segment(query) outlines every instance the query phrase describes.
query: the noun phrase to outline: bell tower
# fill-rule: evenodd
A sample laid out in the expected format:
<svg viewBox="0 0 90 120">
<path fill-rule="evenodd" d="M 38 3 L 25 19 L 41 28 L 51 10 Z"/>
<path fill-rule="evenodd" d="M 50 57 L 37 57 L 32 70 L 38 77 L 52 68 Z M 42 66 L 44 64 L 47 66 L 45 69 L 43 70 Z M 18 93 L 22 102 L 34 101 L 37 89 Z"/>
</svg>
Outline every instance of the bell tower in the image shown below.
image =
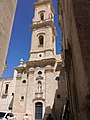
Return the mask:
<svg viewBox="0 0 90 120">
<path fill-rule="evenodd" d="M 54 57 L 52 56 L 55 55 L 56 51 L 55 48 L 55 44 L 56 30 L 54 26 L 54 9 L 52 4 L 52 0 L 39 0 L 38 2 L 34 3 L 34 7 L 35 9 L 33 21 L 31 26 L 32 32 L 32 40 L 31 49 L 30 56 L 30 60 L 37 59 L 41 59 L 50 57 Z"/>
<path fill-rule="evenodd" d="M 21 59 L 20 64 L 16 69 L 15 75 L 14 78 L 16 75 L 16 86 L 14 98 L 13 112 L 17 114 L 17 120 L 21 120 L 22 117 L 22 120 L 24 115 L 26 112 L 29 116 L 29 120 L 43 120 L 47 118 L 48 114 L 52 113 L 52 111 L 54 103 L 56 91 L 58 87 L 58 83 L 55 79 L 58 75 L 59 77 L 59 72 L 55 71 L 55 67 L 57 63 L 57 59 L 55 47 L 56 46 L 55 44 L 56 30 L 54 26 L 54 9 L 52 4 L 52 0 L 38 0 L 38 2 L 34 3 L 34 9 L 35 7 L 34 16 L 31 26 L 30 26 L 32 30 L 32 40 L 31 45 L 30 56 L 29 60 L 25 63 Z"/>
</svg>

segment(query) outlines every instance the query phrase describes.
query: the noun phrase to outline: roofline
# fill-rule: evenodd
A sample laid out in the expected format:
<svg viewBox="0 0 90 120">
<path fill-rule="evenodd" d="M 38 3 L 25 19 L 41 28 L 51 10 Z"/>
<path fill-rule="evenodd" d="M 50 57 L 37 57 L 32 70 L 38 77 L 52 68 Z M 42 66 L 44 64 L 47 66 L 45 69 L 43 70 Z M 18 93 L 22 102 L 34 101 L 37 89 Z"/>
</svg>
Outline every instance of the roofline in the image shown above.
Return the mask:
<svg viewBox="0 0 90 120">
<path fill-rule="evenodd" d="M 9 77 L 5 78 L 0 78 L 0 80 L 2 80 L 13 79 L 13 77 Z"/>
</svg>

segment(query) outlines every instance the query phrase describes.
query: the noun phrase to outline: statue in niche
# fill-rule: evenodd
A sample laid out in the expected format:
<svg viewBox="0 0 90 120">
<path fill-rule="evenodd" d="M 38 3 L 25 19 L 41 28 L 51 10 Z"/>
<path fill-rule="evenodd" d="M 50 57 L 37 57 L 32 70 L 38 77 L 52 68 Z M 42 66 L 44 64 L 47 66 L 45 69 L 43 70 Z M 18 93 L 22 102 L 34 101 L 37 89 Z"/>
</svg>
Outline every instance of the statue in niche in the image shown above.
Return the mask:
<svg viewBox="0 0 90 120">
<path fill-rule="evenodd" d="M 41 93 L 42 91 L 42 85 L 41 81 L 38 81 L 38 93 Z"/>
</svg>

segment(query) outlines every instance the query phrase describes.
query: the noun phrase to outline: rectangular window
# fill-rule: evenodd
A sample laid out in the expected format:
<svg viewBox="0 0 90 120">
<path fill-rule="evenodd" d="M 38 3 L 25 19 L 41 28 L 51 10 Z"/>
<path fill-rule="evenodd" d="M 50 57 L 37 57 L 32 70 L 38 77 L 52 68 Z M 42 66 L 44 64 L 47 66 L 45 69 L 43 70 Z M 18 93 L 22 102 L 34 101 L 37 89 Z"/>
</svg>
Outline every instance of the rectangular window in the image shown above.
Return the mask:
<svg viewBox="0 0 90 120">
<path fill-rule="evenodd" d="M 5 89 L 5 94 L 9 93 L 8 92 L 9 84 L 6 84 Z"/>
<path fill-rule="evenodd" d="M 35 109 L 35 120 L 42 120 L 42 103 L 38 102 L 37 104 L 36 102 Z"/>
</svg>

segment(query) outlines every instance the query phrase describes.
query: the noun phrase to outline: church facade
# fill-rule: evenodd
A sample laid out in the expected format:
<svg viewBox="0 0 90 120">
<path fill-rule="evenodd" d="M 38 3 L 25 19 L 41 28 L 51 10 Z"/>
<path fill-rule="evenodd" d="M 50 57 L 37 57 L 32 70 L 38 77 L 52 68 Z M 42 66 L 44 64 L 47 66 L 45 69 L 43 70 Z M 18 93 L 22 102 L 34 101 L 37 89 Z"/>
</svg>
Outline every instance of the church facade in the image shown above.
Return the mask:
<svg viewBox="0 0 90 120">
<path fill-rule="evenodd" d="M 17 119 L 18 120 L 22 120 L 25 114 L 28 114 L 29 118 L 29 120 L 39 120 L 46 119 L 49 113 L 53 115 L 54 118 L 56 116 L 58 120 L 60 119 L 60 115 L 55 114 L 55 108 L 61 108 L 61 106 L 59 106 L 59 102 L 55 103 L 56 97 L 55 99 L 57 88 L 58 90 L 58 81 L 60 77 L 60 71 L 56 70 L 58 66 L 62 66 L 62 62 L 61 57 L 60 55 L 56 55 L 55 43 L 56 31 L 54 24 L 54 9 L 52 4 L 52 0 L 38 0 L 38 2 L 34 3 L 34 9 L 35 7 L 34 16 L 31 26 L 32 32 L 32 40 L 29 60 L 25 63 L 24 63 L 23 59 L 20 60 L 20 64 L 16 69 L 15 67 L 13 80 L 11 80 L 7 82 L 7 80 L 5 80 L 5 84 L 1 84 L 1 94 L 2 92 L 8 96 L 9 96 L 8 103 L 8 107 L 4 109 L 12 109 L 12 112 L 16 115 Z M 57 98 L 60 98 L 59 92 L 58 91 Z M 52 113 L 52 110 L 54 110 L 54 116 Z M 2 93 L 1 96 L 0 101 L 2 98 Z M 4 107 L 0 108 L 1 109 L 3 109 L 3 108 Z"/>
</svg>

